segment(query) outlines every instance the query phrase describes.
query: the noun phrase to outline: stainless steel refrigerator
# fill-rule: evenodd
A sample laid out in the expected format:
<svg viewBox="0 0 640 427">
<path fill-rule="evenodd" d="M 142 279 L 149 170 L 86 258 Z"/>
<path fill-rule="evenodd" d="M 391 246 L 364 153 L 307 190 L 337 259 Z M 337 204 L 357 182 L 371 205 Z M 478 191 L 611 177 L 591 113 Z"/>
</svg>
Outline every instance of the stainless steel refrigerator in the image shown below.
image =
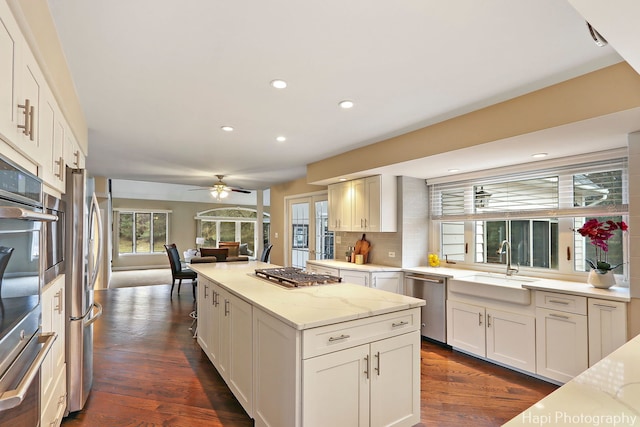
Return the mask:
<svg viewBox="0 0 640 427">
<path fill-rule="evenodd" d="M 86 170 L 68 168 L 66 174 L 67 189 L 64 198 L 67 206 L 66 221 L 66 250 L 65 254 L 66 266 L 66 308 L 68 317 L 66 331 L 67 393 L 67 412 L 79 411 L 83 408 L 92 386 L 93 378 L 93 324 L 101 315 L 102 307 L 94 301 L 94 286 L 98 276 L 101 263 L 102 249 L 102 227 L 98 203 L 93 191 L 87 191 L 87 177 Z"/>
</svg>

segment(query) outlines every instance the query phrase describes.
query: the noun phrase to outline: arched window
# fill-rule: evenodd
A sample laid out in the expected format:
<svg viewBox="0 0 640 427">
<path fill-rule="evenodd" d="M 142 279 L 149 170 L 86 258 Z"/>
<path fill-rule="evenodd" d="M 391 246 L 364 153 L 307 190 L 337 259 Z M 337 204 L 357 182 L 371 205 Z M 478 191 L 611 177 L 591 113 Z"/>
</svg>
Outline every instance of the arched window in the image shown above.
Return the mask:
<svg viewBox="0 0 640 427">
<path fill-rule="evenodd" d="M 255 209 L 239 207 L 222 207 L 198 212 L 195 218 L 197 222 L 197 236 L 205 238 L 204 247 L 217 247 L 220 241 L 236 241 L 242 244 L 247 244 L 249 250 L 254 254 L 257 245 L 259 236 L 256 236 L 257 210 Z M 270 213 L 263 213 L 263 244 L 268 243 L 270 226 Z"/>
</svg>

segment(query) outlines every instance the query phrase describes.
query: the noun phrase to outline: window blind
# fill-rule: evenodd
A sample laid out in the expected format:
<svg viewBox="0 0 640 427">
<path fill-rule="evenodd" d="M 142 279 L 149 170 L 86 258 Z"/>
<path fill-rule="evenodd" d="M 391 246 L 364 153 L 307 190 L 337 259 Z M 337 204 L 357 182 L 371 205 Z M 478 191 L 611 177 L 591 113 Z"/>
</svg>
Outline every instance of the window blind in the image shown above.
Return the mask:
<svg viewBox="0 0 640 427">
<path fill-rule="evenodd" d="M 624 214 L 628 211 L 627 158 L 620 158 L 536 171 L 430 185 L 431 219 L 451 221 L 505 219 L 555 218 L 562 217 L 616 215 Z"/>
</svg>

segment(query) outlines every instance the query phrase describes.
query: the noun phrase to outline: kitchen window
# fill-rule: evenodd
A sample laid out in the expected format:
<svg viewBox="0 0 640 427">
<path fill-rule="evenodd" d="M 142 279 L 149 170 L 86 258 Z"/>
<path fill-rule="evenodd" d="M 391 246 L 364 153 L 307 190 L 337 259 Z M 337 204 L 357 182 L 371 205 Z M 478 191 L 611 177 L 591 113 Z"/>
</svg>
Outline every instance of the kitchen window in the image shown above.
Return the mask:
<svg viewBox="0 0 640 427">
<path fill-rule="evenodd" d="M 117 210 L 118 238 L 118 252 L 120 255 L 129 254 L 140 254 L 165 253 L 164 245 L 168 243 L 167 239 L 168 235 L 168 220 L 169 212 L 126 210 Z"/>
<path fill-rule="evenodd" d="M 505 254 L 497 253 L 502 241 L 510 241 L 512 249 L 512 263 L 538 271 L 554 271 L 562 274 L 577 275 L 589 270 L 586 260 L 594 257 L 594 249 L 587 240 L 573 231 L 590 218 L 621 220 L 628 221 L 627 160 L 623 157 L 501 175 L 479 176 L 454 182 L 437 181 L 429 183 L 432 227 L 435 237 L 430 246 L 439 248 L 441 256 L 460 263 L 481 264 L 489 267 L 507 264 Z M 628 275 L 624 266 L 628 257 L 625 236 L 618 235 L 610 241 L 609 256 L 613 263 L 623 263 L 614 273 Z"/>
</svg>

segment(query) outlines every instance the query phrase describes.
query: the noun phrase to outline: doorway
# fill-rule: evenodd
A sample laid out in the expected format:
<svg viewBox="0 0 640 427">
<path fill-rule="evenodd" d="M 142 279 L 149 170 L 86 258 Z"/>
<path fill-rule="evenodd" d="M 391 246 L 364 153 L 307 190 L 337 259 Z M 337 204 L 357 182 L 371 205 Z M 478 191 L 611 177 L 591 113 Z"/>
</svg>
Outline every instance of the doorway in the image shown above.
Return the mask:
<svg viewBox="0 0 640 427">
<path fill-rule="evenodd" d="M 325 259 L 334 259 L 334 233 L 328 229 L 328 203 L 326 194 L 288 199 L 287 207 L 288 228 L 287 251 L 289 255 L 289 265 L 298 268 L 306 268 L 306 260 Z"/>
</svg>

